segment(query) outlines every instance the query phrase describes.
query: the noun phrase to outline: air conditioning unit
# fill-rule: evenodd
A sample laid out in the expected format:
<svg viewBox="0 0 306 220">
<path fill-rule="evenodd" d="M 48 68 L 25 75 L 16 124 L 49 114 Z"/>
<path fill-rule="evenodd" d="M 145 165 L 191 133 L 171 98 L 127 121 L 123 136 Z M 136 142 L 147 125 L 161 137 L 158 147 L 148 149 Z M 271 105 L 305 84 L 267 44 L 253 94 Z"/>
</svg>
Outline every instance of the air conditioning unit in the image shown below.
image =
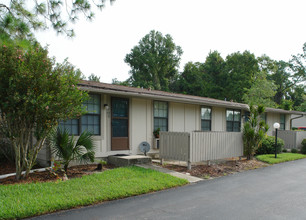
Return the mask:
<svg viewBox="0 0 306 220">
<path fill-rule="evenodd" d="M 155 149 L 159 149 L 159 138 L 154 138 L 153 141 L 153 146 Z"/>
</svg>

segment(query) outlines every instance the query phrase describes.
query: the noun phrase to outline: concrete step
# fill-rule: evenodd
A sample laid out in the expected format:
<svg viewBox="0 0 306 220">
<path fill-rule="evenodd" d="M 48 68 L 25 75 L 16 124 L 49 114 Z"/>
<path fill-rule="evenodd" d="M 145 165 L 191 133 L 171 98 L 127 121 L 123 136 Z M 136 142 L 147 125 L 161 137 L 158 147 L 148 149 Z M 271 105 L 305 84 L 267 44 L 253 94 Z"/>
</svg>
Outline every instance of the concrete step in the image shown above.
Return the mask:
<svg viewBox="0 0 306 220">
<path fill-rule="evenodd" d="M 148 152 L 147 155 L 151 157 L 153 159 L 159 159 L 159 152 L 152 152 L 154 153 Z"/>
<path fill-rule="evenodd" d="M 112 164 L 116 166 L 131 166 L 137 164 L 151 164 L 152 159 L 150 158 L 152 157 L 141 155 L 114 155 L 108 157 L 108 163 Z"/>
</svg>

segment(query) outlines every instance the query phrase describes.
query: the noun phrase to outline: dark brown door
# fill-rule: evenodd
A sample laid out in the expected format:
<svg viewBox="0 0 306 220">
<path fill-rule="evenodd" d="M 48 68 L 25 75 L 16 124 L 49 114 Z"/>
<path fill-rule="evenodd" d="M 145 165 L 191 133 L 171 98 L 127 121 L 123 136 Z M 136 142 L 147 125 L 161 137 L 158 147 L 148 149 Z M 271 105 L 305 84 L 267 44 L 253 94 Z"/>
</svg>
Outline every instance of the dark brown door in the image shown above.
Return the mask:
<svg viewBox="0 0 306 220">
<path fill-rule="evenodd" d="M 111 133 L 112 137 L 111 142 L 111 150 L 115 151 L 118 150 L 129 150 L 129 101 L 128 99 L 118 98 L 113 97 L 112 99 L 111 116 Z"/>
</svg>

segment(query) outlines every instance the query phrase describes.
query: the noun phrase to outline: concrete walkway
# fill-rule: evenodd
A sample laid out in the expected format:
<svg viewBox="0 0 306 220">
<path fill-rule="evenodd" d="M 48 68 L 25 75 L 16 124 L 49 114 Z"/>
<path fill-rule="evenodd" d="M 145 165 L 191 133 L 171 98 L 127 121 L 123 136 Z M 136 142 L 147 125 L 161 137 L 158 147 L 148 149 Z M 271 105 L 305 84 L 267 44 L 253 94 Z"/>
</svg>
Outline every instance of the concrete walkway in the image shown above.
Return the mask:
<svg viewBox="0 0 306 220">
<path fill-rule="evenodd" d="M 163 173 L 166 173 L 173 176 L 184 179 L 188 180 L 191 183 L 195 183 L 203 180 L 203 179 L 196 177 L 185 174 L 170 170 L 165 168 L 150 164 L 140 164 L 135 166 L 143 167 L 143 168 L 156 170 Z"/>
</svg>

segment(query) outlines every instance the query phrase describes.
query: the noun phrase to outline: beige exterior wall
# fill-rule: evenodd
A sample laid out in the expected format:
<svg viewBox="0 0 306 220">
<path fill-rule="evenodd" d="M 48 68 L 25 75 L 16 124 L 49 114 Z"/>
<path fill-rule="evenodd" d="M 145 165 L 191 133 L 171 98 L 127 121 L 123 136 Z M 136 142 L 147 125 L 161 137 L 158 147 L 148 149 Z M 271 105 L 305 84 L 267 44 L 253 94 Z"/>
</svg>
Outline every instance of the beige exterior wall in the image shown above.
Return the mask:
<svg viewBox="0 0 306 220">
<path fill-rule="evenodd" d="M 188 132 L 196 130 L 200 130 L 200 106 L 198 105 L 194 105 L 170 102 L 169 105 L 169 125 L 168 127 L 169 131 L 180 132 Z M 152 115 L 152 119 L 153 121 L 153 117 Z"/>
<path fill-rule="evenodd" d="M 226 131 L 226 109 L 224 108 L 216 107 L 212 107 L 212 113 L 211 130 L 214 131 Z"/>
<path fill-rule="evenodd" d="M 141 153 L 138 147 L 141 142 L 146 141 L 152 146 L 153 142 L 153 120 L 152 115 L 153 113 L 152 100 L 141 99 L 132 98 L 130 101 L 130 146 L 131 152 L 132 154 L 136 154 Z"/>
</svg>

